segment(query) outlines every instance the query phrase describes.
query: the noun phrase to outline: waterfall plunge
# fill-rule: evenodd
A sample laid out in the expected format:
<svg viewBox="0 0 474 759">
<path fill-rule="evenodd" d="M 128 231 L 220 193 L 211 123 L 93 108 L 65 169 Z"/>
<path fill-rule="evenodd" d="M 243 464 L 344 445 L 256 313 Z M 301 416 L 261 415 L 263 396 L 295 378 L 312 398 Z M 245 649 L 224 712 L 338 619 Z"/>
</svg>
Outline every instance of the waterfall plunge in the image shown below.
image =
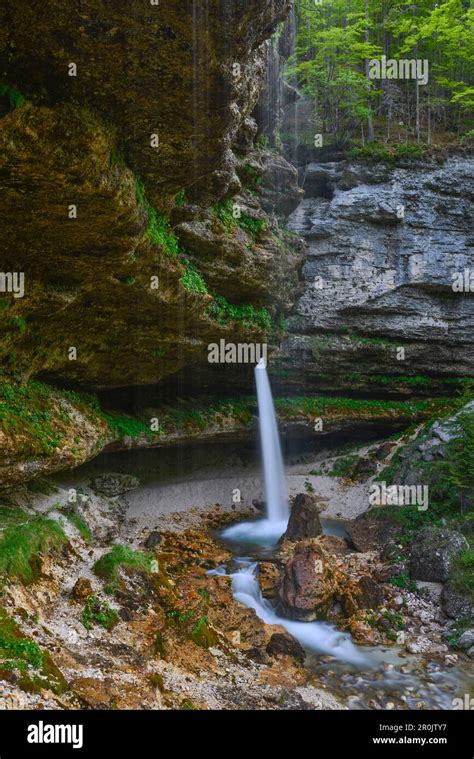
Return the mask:
<svg viewBox="0 0 474 759">
<path fill-rule="evenodd" d="M 288 497 L 285 479 L 282 453 L 276 417 L 268 375 L 263 359 L 255 369 L 255 375 L 259 413 L 259 423 L 265 487 L 266 513 L 269 522 L 288 522 L 289 514 Z"/>
<path fill-rule="evenodd" d="M 280 440 L 270 385 L 265 363 L 262 359 L 255 369 L 255 376 L 257 391 L 260 437 L 263 466 L 265 499 L 266 505 L 266 518 L 261 520 L 236 524 L 224 531 L 223 536 L 229 539 L 246 543 L 275 543 L 286 530 L 289 516 L 288 498 Z"/>
</svg>

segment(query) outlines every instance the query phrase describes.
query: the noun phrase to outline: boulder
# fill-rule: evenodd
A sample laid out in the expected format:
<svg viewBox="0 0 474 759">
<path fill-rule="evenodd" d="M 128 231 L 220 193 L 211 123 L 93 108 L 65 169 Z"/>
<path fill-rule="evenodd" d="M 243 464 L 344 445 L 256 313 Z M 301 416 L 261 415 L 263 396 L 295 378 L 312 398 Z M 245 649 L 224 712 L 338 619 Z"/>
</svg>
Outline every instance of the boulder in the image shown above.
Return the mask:
<svg viewBox="0 0 474 759">
<path fill-rule="evenodd" d="M 361 609 L 368 609 L 375 610 L 381 606 L 384 602 L 384 595 L 381 586 L 369 575 L 362 575 L 355 583 L 348 586 L 341 599 L 343 611 L 347 617 L 351 616 Z"/>
<path fill-rule="evenodd" d="M 346 531 L 350 538 L 356 550 L 363 553 L 372 550 L 377 550 L 386 545 L 390 541 L 394 539 L 397 531 L 397 529 L 380 519 L 373 519 L 363 516 L 358 518 L 346 526 Z"/>
<path fill-rule="evenodd" d="M 96 493 L 110 497 L 113 497 L 121 495 L 135 488 L 139 485 L 139 481 L 137 477 L 129 475 L 114 473 L 109 473 L 97 476 L 91 481 L 90 486 Z"/>
<path fill-rule="evenodd" d="M 282 609 L 286 616 L 295 619 L 306 621 L 315 620 L 325 615 L 332 605 L 337 588 L 336 578 L 331 566 L 329 556 L 320 545 L 314 542 L 306 541 L 297 545 L 293 556 L 287 561 L 279 591 L 279 598 Z"/>
<path fill-rule="evenodd" d="M 469 629 L 462 634 L 459 639 L 458 644 L 459 648 L 466 650 L 471 649 L 474 645 L 474 629 Z"/>
<path fill-rule="evenodd" d="M 149 550 L 155 548 L 161 541 L 161 536 L 159 532 L 155 530 L 152 530 L 144 542 L 144 547 Z"/>
<path fill-rule="evenodd" d="M 432 654 L 436 652 L 437 648 L 436 644 L 424 636 L 419 636 L 417 639 L 410 641 L 406 644 L 406 649 L 409 653 L 414 654 Z"/>
<path fill-rule="evenodd" d="M 83 577 L 79 577 L 76 582 L 72 590 L 71 595 L 74 600 L 80 602 L 84 601 L 93 594 L 93 591 L 91 583 L 89 579 Z"/>
<path fill-rule="evenodd" d="M 320 504 L 316 495 L 306 494 L 299 494 L 294 498 L 287 529 L 282 538 L 295 542 L 304 539 L 316 537 L 322 534 L 322 529 L 319 517 Z"/>
<path fill-rule="evenodd" d="M 275 632 L 272 636 L 266 648 L 267 653 L 271 656 L 292 656 L 298 660 L 303 661 L 305 657 L 305 652 L 300 643 L 287 632 Z"/>
<path fill-rule="evenodd" d="M 464 597 L 454 590 L 448 581 L 444 586 L 441 595 L 441 605 L 444 612 L 447 616 L 453 619 L 474 618 L 474 607 L 470 600 Z"/>
<path fill-rule="evenodd" d="M 464 549 L 469 547 L 466 539 L 461 534 L 449 529 L 433 527 L 429 526 L 419 531 L 411 548 L 410 565 L 410 574 L 413 579 L 429 582 L 447 582 L 451 561 Z"/>
<path fill-rule="evenodd" d="M 280 572 L 278 568 L 273 562 L 263 561 L 259 565 L 259 584 L 263 597 L 271 600 L 277 597 L 280 578 Z"/>
</svg>

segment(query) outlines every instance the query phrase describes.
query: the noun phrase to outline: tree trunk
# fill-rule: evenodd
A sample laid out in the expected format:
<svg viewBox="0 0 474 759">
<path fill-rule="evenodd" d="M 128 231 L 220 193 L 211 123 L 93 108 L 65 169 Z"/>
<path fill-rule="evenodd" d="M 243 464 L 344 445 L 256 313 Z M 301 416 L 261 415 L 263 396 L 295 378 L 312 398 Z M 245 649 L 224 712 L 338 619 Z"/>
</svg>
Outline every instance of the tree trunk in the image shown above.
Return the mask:
<svg viewBox="0 0 474 759">
<path fill-rule="evenodd" d="M 370 85 L 371 81 L 369 75 L 369 59 L 366 57 L 365 64 L 365 71 L 367 83 L 368 98 L 367 101 L 368 114 L 367 121 L 367 141 L 369 144 L 374 142 L 375 139 L 373 122 L 371 111 L 370 92 Z M 369 18 L 369 0 L 365 0 L 365 42 L 370 43 Z"/>
</svg>

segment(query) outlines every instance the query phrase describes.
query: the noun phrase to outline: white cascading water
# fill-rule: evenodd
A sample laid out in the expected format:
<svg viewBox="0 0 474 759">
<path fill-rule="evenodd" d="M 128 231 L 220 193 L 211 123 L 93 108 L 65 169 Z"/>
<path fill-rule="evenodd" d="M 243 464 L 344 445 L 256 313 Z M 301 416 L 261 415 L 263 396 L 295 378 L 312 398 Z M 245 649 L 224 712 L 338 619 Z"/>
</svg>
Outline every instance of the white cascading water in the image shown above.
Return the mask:
<svg viewBox="0 0 474 759">
<path fill-rule="evenodd" d="M 263 466 L 266 513 L 266 519 L 250 522 L 240 523 L 224 531 L 224 536 L 233 540 L 245 542 L 252 542 L 265 540 L 269 543 L 276 542 L 285 531 L 288 523 L 289 515 L 288 495 L 280 439 L 269 379 L 265 363 L 263 358 L 255 368 L 255 376 L 258 402 L 260 438 Z"/>
<path fill-rule="evenodd" d="M 299 622 L 278 616 L 272 606 L 261 594 L 257 574 L 258 564 L 249 559 L 242 558 L 236 560 L 239 567 L 238 571 L 229 575 L 232 581 L 232 587 L 235 600 L 250 608 L 254 609 L 260 619 L 270 625 L 281 625 L 308 651 L 322 655 L 330 655 L 341 661 L 360 667 L 373 666 L 368 656 L 361 649 L 354 645 L 349 634 L 340 632 L 333 626 L 325 622 Z M 210 571 L 209 575 L 227 575 L 225 567 L 220 567 L 215 570 Z"/>
<path fill-rule="evenodd" d="M 259 413 L 259 424 L 262 456 L 263 462 L 266 509 L 267 519 L 271 522 L 287 523 L 289 516 L 288 494 L 285 478 L 282 452 L 273 400 L 267 370 L 262 360 L 255 369 L 255 374 Z"/>
</svg>

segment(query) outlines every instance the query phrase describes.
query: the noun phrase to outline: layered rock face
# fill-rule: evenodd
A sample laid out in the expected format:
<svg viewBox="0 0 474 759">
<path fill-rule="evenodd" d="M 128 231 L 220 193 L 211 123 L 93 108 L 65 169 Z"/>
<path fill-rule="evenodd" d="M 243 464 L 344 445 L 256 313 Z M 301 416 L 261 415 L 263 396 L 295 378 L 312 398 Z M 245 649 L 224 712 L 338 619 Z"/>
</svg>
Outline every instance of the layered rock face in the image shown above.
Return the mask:
<svg viewBox="0 0 474 759">
<path fill-rule="evenodd" d="M 474 325 L 474 301 L 471 293 L 458 288 L 459 275 L 474 271 L 473 232 L 474 162 L 473 158 L 451 157 L 443 164 L 412 164 L 395 168 L 351 165 L 347 162 L 307 165 L 304 183 L 306 197 L 291 217 L 289 226 L 308 241 L 308 256 L 304 269 L 306 288 L 290 324 L 290 335 L 279 356 L 277 375 L 290 387 L 345 389 L 370 391 L 419 392 L 435 393 L 452 388 L 453 379 L 472 375 L 474 371 L 472 336 Z"/>
<path fill-rule="evenodd" d="M 212 295 L 224 296 L 230 303 L 269 308 L 269 316 L 289 308 L 297 294 L 300 251 L 294 254 L 277 226 L 276 214 L 297 206 L 296 171 L 284 161 L 258 150 L 247 160 L 257 128 L 250 116 L 259 98 L 267 54 L 265 41 L 289 10 L 287 0 L 230 3 L 223 0 L 161 3 L 157 6 L 92 0 L 74 8 L 58 0 L 51 0 L 41 7 L 7 1 L 0 12 L 0 68 L 7 90 L 0 98 L 0 165 L 2 217 L 2 272 L 25 274 L 24 298 L 1 292 L 1 367 L 9 376 L 22 381 L 34 377 L 91 389 L 155 384 L 191 366 L 208 368 L 208 345 L 223 338 L 234 343 L 265 340 L 262 324 L 212 314 Z M 223 200 L 241 206 L 248 226 L 223 222 L 214 206 Z M 264 189 L 266 175 L 293 189 L 290 204 Z M 206 277 L 205 285 L 191 272 L 186 282 L 186 260 Z M 262 205 L 257 196 L 256 176 L 262 183 Z M 241 150 L 236 158 L 230 147 Z"/>
<path fill-rule="evenodd" d="M 235 179 L 234 160 L 230 147 L 244 121 L 256 104 L 264 71 L 265 50 L 261 46 L 290 9 L 289 0 L 183 0 L 156 4 L 113 0 L 87 0 L 79 5 L 72 5 L 61 0 L 49 0 L 41 5 L 6 0 L 0 13 L 0 59 L 2 75 L 34 103 L 49 104 L 66 101 L 80 104 L 97 113 L 119 139 L 128 165 L 142 178 L 152 203 L 158 208 L 183 187 L 194 186 L 219 198 Z M 160 149 L 151 148 L 150 137 L 157 133 Z"/>
</svg>

